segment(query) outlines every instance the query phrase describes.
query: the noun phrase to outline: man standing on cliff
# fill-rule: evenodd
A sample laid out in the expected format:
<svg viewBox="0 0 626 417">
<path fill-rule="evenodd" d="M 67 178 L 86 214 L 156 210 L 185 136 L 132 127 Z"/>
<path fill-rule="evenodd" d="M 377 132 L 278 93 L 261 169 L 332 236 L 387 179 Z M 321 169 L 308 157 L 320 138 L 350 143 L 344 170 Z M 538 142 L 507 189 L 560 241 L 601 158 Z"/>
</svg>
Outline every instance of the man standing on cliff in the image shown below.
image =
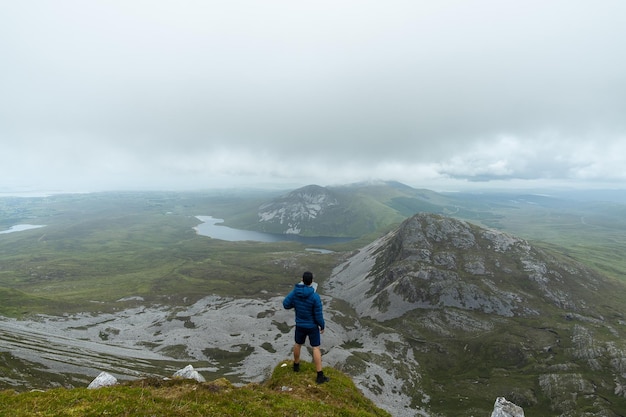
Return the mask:
<svg viewBox="0 0 626 417">
<path fill-rule="evenodd" d="M 316 293 L 313 283 L 313 274 L 307 271 L 303 273 L 302 282 L 296 284 L 293 290 L 287 295 L 283 301 L 283 305 L 285 309 L 295 308 L 295 317 L 296 325 L 295 330 L 294 363 L 293 368 L 295 372 L 299 372 L 299 367 L 301 348 L 308 336 L 313 352 L 313 361 L 315 365 L 317 373 L 316 383 L 321 384 L 329 381 L 328 377 L 324 375 L 322 368 L 322 357 L 320 348 L 321 342 L 321 335 L 324 332 L 325 324 L 320 296 Z"/>
</svg>

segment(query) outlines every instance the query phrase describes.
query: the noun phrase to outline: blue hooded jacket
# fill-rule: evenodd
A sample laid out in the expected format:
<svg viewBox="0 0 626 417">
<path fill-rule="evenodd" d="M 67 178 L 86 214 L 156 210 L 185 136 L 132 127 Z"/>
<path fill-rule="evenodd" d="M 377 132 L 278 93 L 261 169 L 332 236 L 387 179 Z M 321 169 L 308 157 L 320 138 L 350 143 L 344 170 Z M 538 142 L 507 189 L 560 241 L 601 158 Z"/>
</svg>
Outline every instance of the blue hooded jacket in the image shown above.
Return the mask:
<svg viewBox="0 0 626 417">
<path fill-rule="evenodd" d="M 319 327 L 322 331 L 325 327 L 325 323 L 322 310 L 322 305 L 320 297 L 311 286 L 308 286 L 301 282 L 295 285 L 294 289 L 287 295 L 283 301 L 283 305 L 285 309 L 295 308 L 296 326 L 304 328 L 312 328 Z"/>
</svg>

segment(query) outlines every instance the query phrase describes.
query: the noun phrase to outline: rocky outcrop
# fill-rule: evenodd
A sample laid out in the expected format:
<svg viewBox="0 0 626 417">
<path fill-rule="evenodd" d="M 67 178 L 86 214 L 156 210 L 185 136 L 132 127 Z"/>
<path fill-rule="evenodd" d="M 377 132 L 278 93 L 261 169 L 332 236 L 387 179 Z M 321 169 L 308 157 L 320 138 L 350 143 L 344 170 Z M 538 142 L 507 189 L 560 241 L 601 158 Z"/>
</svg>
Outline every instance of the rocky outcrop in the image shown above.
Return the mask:
<svg viewBox="0 0 626 417">
<path fill-rule="evenodd" d="M 118 381 L 114 376 L 107 372 L 102 371 L 88 386 L 87 389 L 96 389 L 104 387 L 112 386 L 117 385 Z M 187 365 L 187 366 L 175 372 L 172 376 L 173 378 L 188 379 L 192 379 L 197 381 L 201 383 L 207 381 L 198 371 L 194 369 L 192 365 Z"/>
<path fill-rule="evenodd" d="M 116 378 L 112 375 L 106 372 L 102 372 L 86 387 L 89 389 L 95 389 L 110 386 L 116 385 L 118 382 Z"/>
<path fill-rule="evenodd" d="M 336 269 L 327 289 L 333 296 L 351 301 L 360 315 L 385 320 L 397 318 L 414 309 L 432 309 L 453 308 L 507 317 L 520 316 L 538 316 L 547 304 L 574 311 L 582 311 L 587 306 L 571 294 L 575 289 L 587 291 L 594 288 L 598 280 L 596 273 L 573 262 L 564 264 L 532 246 L 526 241 L 495 230 L 485 229 L 460 220 L 423 213 L 408 219 L 396 230 L 367 246 Z"/>
<path fill-rule="evenodd" d="M 522 408 L 507 400 L 503 397 L 498 397 L 495 402 L 493 411 L 490 417 L 524 417 L 524 412 Z"/>
<path fill-rule="evenodd" d="M 319 186 L 311 185 L 292 192 L 288 194 L 284 197 L 262 205 L 258 208 L 258 222 L 270 230 L 279 230 L 283 233 L 288 234 L 300 234 L 306 231 L 309 227 L 308 225 L 318 218 L 332 207 L 338 205 L 338 200 L 328 189 Z"/>
<path fill-rule="evenodd" d="M 206 380 L 198 371 L 194 369 L 192 365 L 187 365 L 186 367 L 180 370 L 176 371 L 173 375 L 174 378 L 191 379 L 195 380 L 198 382 L 206 382 Z"/>
</svg>

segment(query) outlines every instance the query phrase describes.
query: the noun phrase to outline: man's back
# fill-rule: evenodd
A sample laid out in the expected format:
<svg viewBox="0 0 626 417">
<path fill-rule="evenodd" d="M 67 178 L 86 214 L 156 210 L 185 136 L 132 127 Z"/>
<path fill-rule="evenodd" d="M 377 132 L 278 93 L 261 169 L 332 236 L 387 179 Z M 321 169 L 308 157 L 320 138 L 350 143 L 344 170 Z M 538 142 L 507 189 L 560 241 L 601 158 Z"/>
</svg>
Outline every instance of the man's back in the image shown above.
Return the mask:
<svg viewBox="0 0 626 417">
<path fill-rule="evenodd" d="M 320 327 L 322 330 L 325 326 L 323 315 L 321 300 L 319 296 L 312 287 L 299 282 L 290 293 L 285 298 L 283 302 L 284 308 L 288 309 L 295 308 L 296 312 L 296 325 L 302 327 L 307 328 Z"/>
</svg>

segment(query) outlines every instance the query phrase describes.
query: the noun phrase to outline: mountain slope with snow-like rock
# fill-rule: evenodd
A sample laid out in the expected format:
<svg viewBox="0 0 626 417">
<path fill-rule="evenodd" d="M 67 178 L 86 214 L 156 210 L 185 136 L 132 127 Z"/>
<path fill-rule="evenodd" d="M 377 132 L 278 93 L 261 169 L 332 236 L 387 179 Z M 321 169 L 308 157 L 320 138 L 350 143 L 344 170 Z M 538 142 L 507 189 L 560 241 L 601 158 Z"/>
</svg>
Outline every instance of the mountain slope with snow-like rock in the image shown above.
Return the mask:
<svg viewBox="0 0 626 417">
<path fill-rule="evenodd" d="M 626 409 L 622 386 L 626 378 L 626 324 L 622 302 L 626 297 L 624 284 L 609 279 L 565 256 L 537 248 L 525 240 L 494 230 L 482 228 L 467 222 L 438 215 L 420 213 L 406 220 L 400 227 L 359 250 L 335 268 L 332 277 L 325 283 L 324 292 L 336 299 L 345 300 L 365 324 L 384 333 L 393 329 L 403 341 L 404 351 L 396 356 L 396 369 L 419 363 L 420 378 L 405 385 L 400 391 L 412 396 L 414 404 L 423 404 L 430 412 L 459 411 L 444 415 L 482 415 L 476 404 L 479 398 L 506 397 L 529 410 L 548 404 L 555 416 L 622 416 Z M 451 392 L 457 393 L 457 400 L 448 399 Z"/>
</svg>

